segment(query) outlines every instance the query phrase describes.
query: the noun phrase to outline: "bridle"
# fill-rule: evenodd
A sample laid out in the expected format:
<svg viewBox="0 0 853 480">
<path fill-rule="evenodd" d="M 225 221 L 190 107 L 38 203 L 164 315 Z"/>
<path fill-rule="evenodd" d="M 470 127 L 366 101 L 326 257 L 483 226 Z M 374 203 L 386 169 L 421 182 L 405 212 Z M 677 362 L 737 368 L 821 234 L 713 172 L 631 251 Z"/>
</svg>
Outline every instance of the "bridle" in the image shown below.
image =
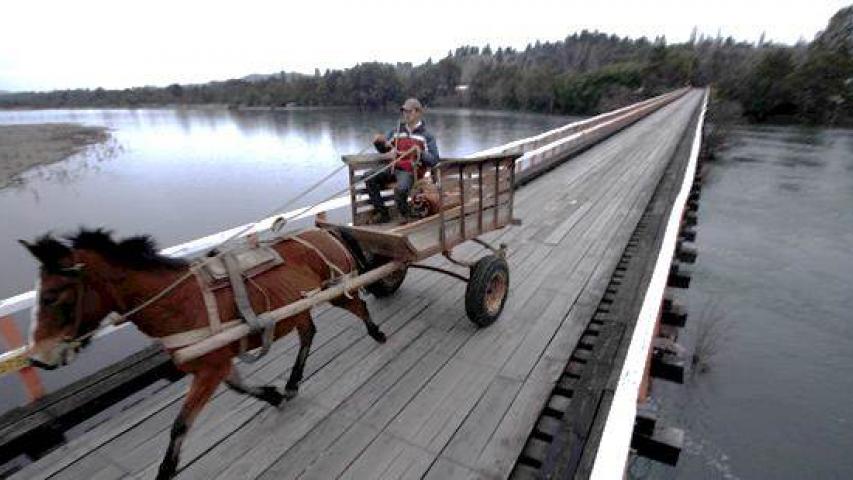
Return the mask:
<svg viewBox="0 0 853 480">
<path fill-rule="evenodd" d="M 97 333 L 100 329 L 108 324 L 117 324 L 114 320 L 118 314 L 113 311 L 108 314 L 100 321 L 98 326 L 91 331 L 81 335 L 79 334 L 83 320 L 84 314 L 84 298 L 87 286 L 84 280 L 85 267 L 85 263 L 76 263 L 71 267 L 65 267 L 60 270 L 59 275 L 74 278 L 76 292 L 75 298 L 74 315 L 71 334 L 64 334 L 60 342 L 70 348 L 79 349 L 89 339 Z M 112 285 L 106 282 L 107 288 L 111 290 L 110 294 L 121 310 L 125 310 L 124 303 L 119 296 Z"/>
</svg>

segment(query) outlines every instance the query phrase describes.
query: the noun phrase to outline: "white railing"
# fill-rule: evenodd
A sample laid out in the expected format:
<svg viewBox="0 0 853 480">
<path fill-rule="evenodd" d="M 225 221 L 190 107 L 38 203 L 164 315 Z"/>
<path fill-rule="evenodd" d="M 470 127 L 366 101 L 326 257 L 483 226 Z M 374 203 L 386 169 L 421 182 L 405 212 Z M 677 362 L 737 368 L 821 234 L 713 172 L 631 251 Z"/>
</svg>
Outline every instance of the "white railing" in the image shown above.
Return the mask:
<svg viewBox="0 0 853 480">
<path fill-rule="evenodd" d="M 694 135 L 689 159 L 681 187 L 669 217 L 657 260 L 641 307 L 604 427 L 590 478 L 596 480 L 623 478 L 629 451 L 637 409 L 640 387 L 644 376 L 655 329 L 658 320 L 671 263 L 675 253 L 677 237 L 686 203 L 695 175 L 702 138 L 702 132 L 708 100 L 707 88 Z"/>
</svg>

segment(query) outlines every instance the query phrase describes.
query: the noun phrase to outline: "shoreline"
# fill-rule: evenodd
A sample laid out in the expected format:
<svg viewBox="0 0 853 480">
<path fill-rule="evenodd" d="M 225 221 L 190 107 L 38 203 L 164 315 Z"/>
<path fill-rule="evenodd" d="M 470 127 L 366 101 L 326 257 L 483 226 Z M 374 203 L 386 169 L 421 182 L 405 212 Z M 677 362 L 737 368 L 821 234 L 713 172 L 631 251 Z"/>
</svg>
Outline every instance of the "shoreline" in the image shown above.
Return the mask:
<svg viewBox="0 0 853 480">
<path fill-rule="evenodd" d="M 42 124 L 22 124 L 0 125 L 0 189 L 9 187 L 25 172 L 37 166 L 46 165 L 62 161 L 82 151 L 88 147 L 105 142 L 110 138 L 109 130 L 104 127 L 87 126 L 70 123 L 44 123 Z"/>
</svg>

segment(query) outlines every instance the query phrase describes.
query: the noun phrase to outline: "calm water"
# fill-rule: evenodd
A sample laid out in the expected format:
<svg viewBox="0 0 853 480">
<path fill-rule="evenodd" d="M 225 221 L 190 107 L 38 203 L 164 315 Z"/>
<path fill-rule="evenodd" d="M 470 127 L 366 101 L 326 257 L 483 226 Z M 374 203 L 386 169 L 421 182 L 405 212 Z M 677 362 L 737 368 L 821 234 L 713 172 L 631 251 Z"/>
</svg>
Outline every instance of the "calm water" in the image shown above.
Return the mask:
<svg viewBox="0 0 853 480">
<path fill-rule="evenodd" d="M 15 240 L 32 238 L 45 232 L 68 233 L 82 226 L 106 226 L 121 236 L 142 233 L 152 234 L 162 247 L 173 245 L 255 220 L 342 164 L 339 156 L 364 150 L 373 133 L 393 128 L 397 115 L 379 112 L 369 113 L 346 110 L 301 110 L 274 112 L 239 112 L 223 110 L 75 110 L 0 112 L 0 124 L 17 123 L 70 122 L 110 127 L 115 141 L 57 164 L 35 168 L 24 175 L 21 184 L 0 190 L 0 272 L 0 299 L 31 289 L 37 264 Z M 442 156 L 460 156 L 543 132 L 572 120 L 565 117 L 456 110 L 428 112 L 426 123 L 436 136 Z M 128 329 L 109 341 L 95 342 L 72 367 L 44 374 L 45 384 L 52 389 L 72 378 L 88 374 L 146 343 Z M 0 377 L 0 412 L 25 400 L 16 377 Z M 319 199 L 346 186 L 346 172 L 342 172 L 306 202 Z M 18 321 L 26 329 L 24 314 Z"/>
<path fill-rule="evenodd" d="M 686 430 L 687 444 L 676 469 L 652 466 L 642 460 L 633 463 L 632 478 L 728 479 L 853 479 L 853 294 L 853 130 L 807 129 L 792 127 L 743 128 L 736 130 L 731 146 L 709 172 L 700 205 L 697 244 L 700 254 L 686 298 L 689 311 L 688 326 L 681 343 L 691 348 L 703 331 L 717 347 L 708 358 L 709 371 L 695 375 L 682 387 L 656 381 L 654 394 L 661 417 Z"/>
</svg>

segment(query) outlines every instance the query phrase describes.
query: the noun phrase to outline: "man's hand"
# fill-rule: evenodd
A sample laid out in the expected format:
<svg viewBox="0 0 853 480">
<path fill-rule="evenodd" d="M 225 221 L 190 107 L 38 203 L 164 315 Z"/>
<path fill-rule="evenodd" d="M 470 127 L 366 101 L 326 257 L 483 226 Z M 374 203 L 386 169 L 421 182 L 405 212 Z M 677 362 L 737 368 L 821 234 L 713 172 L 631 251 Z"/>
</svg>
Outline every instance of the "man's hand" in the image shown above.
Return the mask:
<svg viewBox="0 0 853 480">
<path fill-rule="evenodd" d="M 396 160 L 397 155 L 397 151 L 395 148 L 391 147 L 389 151 L 382 154 L 381 153 L 381 158 L 388 160 Z"/>
</svg>

